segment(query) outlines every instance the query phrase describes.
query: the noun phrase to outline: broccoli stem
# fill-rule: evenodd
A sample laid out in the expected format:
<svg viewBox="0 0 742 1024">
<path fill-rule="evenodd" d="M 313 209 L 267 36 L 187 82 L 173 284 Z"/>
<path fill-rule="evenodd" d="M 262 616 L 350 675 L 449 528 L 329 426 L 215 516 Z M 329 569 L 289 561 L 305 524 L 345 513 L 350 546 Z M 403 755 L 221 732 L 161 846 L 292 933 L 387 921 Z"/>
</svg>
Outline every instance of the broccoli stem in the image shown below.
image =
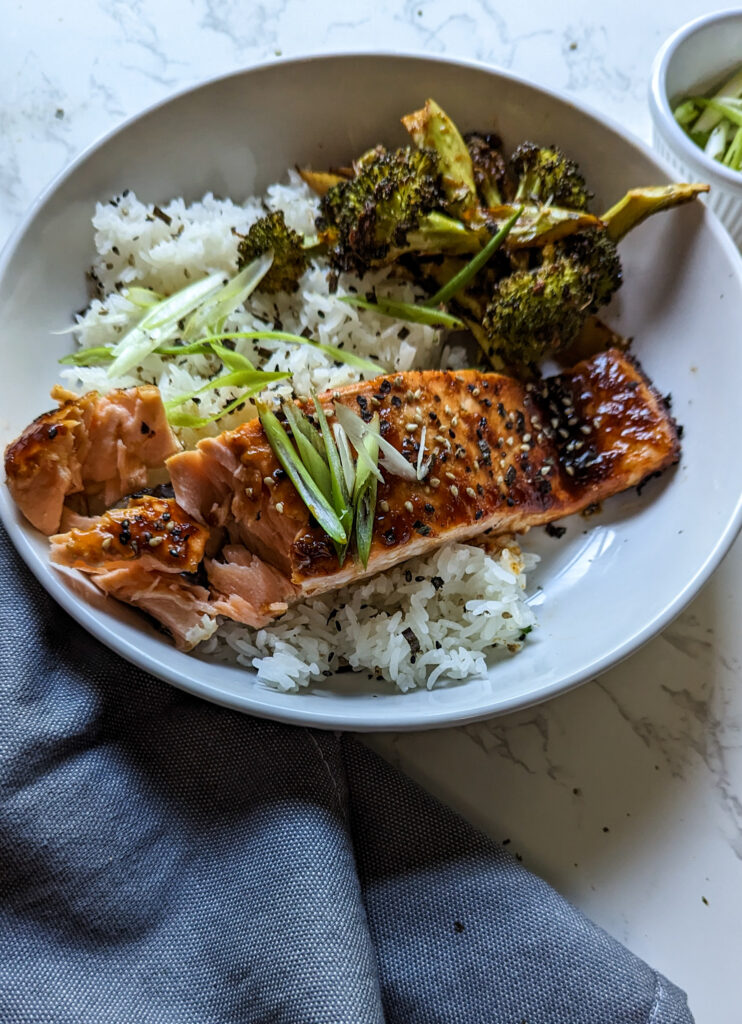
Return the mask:
<svg viewBox="0 0 742 1024">
<path fill-rule="evenodd" d="M 481 249 L 489 236 L 485 228 L 473 230 L 460 221 L 434 211 L 423 216 L 415 229 L 408 232 L 404 252 L 462 254 L 476 253 Z"/>
<path fill-rule="evenodd" d="M 615 242 L 619 242 L 627 233 L 652 214 L 693 200 L 700 194 L 709 191 L 709 185 L 702 183 L 681 183 L 670 185 L 632 189 L 600 218 L 604 225 L 608 236 Z"/>
<path fill-rule="evenodd" d="M 517 249 L 545 245 L 585 229 L 602 227 L 600 219 L 588 213 L 554 206 L 544 206 L 531 204 L 516 206 L 505 204 L 485 212 L 488 218 L 470 225 L 436 212 L 425 215 L 416 228 L 408 233 L 405 247 L 393 254 L 393 258 L 404 253 L 459 255 L 477 254 L 491 240 L 491 224 L 499 224 L 498 229 L 520 212 L 507 239 L 508 249 Z"/>
</svg>

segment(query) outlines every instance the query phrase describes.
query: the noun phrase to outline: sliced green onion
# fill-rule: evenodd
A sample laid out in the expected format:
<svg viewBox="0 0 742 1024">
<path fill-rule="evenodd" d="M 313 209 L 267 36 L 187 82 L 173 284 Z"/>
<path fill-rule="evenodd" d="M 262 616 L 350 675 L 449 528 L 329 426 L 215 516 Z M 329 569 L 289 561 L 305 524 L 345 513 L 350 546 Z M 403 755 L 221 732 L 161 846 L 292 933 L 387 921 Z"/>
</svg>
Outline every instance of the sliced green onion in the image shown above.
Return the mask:
<svg viewBox="0 0 742 1024">
<path fill-rule="evenodd" d="M 729 98 L 724 100 L 712 98 L 708 99 L 699 97 L 694 100 L 701 106 L 712 110 L 723 117 L 725 117 L 737 126 L 742 126 L 742 100 Z"/>
<path fill-rule="evenodd" d="M 216 342 L 211 342 L 210 346 L 213 351 L 227 368 L 233 370 L 254 370 L 255 368 L 252 362 L 245 356 Z"/>
<path fill-rule="evenodd" d="M 726 118 L 721 121 L 716 126 L 711 132 L 704 148 L 705 153 L 712 159 L 723 161 L 727 150 L 727 142 L 729 131 L 732 127 L 729 121 Z"/>
<path fill-rule="evenodd" d="M 162 342 L 177 331 L 178 323 L 198 306 L 222 287 L 223 275 L 218 273 L 199 280 L 152 307 L 138 323 L 121 338 L 113 348 L 114 359 L 108 370 L 108 376 L 113 377 L 127 373 L 146 357 Z"/>
<path fill-rule="evenodd" d="M 122 294 L 125 299 L 133 305 L 138 307 L 147 309 L 164 300 L 166 296 L 151 289 L 137 286 L 129 286 Z"/>
<path fill-rule="evenodd" d="M 699 114 L 699 109 L 696 103 L 692 100 L 686 100 L 677 106 L 674 111 L 673 115 L 676 121 L 682 126 L 687 128 L 695 121 Z"/>
<path fill-rule="evenodd" d="M 316 417 L 320 425 L 321 436 L 330 471 L 331 501 L 346 534 L 350 536 L 354 513 L 351 501 L 351 485 L 348 484 L 345 469 L 340 456 L 333 433 L 330 429 L 325 412 L 314 389 L 312 389 L 312 396 L 314 403 Z M 336 545 L 339 562 L 343 564 L 347 551 L 347 545 Z M 351 460 L 351 470 L 354 477 L 354 471 Z"/>
<path fill-rule="evenodd" d="M 130 304 L 143 309 L 149 309 L 156 303 L 162 300 L 164 296 L 150 289 L 137 287 L 129 287 L 122 295 Z M 49 332 L 55 336 L 61 336 L 82 331 L 83 325 L 79 321 L 66 328 L 58 331 Z M 117 313 L 107 318 L 107 323 L 117 324 L 123 321 L 125 323 L 128 318 L 125 313 Z"/>
<path fill-rule="evenodd" d="M 267 372 L 253 369 L 249 370 L 241 369 L 210 380 L 201 387 L 191 392 L 179 396 L 164 403 L 166 410 L 173 409 L 198 396 L 207 391 L 228 387 L 257 387 L 261 390 L 269 384 L 290 377 L 290 372 Z"/>
<path fill-rule="evenodd" d="M 383 468 L 392 474 L 412 482 L 417 481 L 416 467 L 409 463 L 402 453 L 387 441 L 379 432 L 376 440 L 383 457 Z M 340 403 L 335 403 L 335 414 L 337 419 L 353 446 L 358 452 L 364 438 L 370 431 L 370 425 L 365 423 L 352 410 Z M 376 466 L 374 472 L 379 480 L 384 481 Z"/>
<path fill-rule="evenodd" d="M 355 513 L 355 538 L 357 552 L 365 570 L 368 564 L 372 539 L 378 484 L 377 478 L 371 470 L 378 467 L 378 458 L 379 452 L 378 443 L 380 420 L 376 412 L 369 425 L 370 429 L 363 439 L 362 446 L 366 458 L 357 461 L 353 497 Z"/>
<path fill-rule="evenodd" d="M 91 366 L 103 365 L 113 359 L 113 353 L 111 347 L 101 346 L 95 346 L 84 349 L 81 349 L 58 360 L 59 364 L 66 365 Z"/>
<path fill-rule="evenodd" d="M 267 252 L 247 265 L 211 297 L 192 312 L 184 327 L 183 336 L 186 340 L 196 339 L 202 334 L 218 334 L 222 329 L 227 318 L 247 300 L 273 264 L 273 252 Z"/>
<path fill-rule="evenodd" d="M 287 402 L 283 405 L 290 405 L 292 410 L 287 417 L 291 421 L 292 431 L 299 430 L 305 438 L 314 448 L 319 455 L 326 460 L 326 455 L 324 442 L 320 433 L 311 422 L 309 418 L 297 405 L 292 402 Z"/>
<path fill-rule="evenodd" d="M 742 69 L 735 71 L 735 72 L 717 91 L 714 95 L 713 99 L 719 100 L 726 99 L 735 99 L 742 95 Z M 707 132 L 714 128 L 719 121 L 719 117 L 716 111 L 713 108 L 704 110 L 693 129 L 700 132 Z"/>
<path fill-rule="evenodd" d="M 278 341 L 299 345 L 307 345 L 323 352 L 335 361 L 364 370 L 375 375 L 386 372 L 379 364 L 339 348 L 287 332 L 271 330 L 258 330 L 256 331 L 226 332 L 200 339 L 199 341 L 183 346 L 161 346 L 156 349 L 158 354 L 169 355 L 209 354 L 207 347 L 214 341 L 240 339 Z"/>
<path fill-rule="evenodd" d="M 209 345 L 198 342 L 191 346 L 170 346 L 165 352 L 162 346 L 154 350 L 159 355 L 191 354 L 216 355 L 227 368 L 234 370 L 255 370 L 254 364 L 247 357 L 224 346 L 214 340 Z M 59 363 L 65 365 L 73 365 L 90 366 L 101 365 L 111 361 L 114 357 L 112 348 L 107 346 L 96 346 L 79 350 L 60 359 Z"/>
<path fill-rule="evenodd" d="M 326 534 L 339 544 L 347 543 L 348 538 L 337 515 L 301 461 L 287 433 L 273 412 L 264 403 L 258 402 L 258 412 L 262 426 L 273 452 L 294 486 L 299 496 Z"/>
<path fill-rule="evenodd" d="M 727 151 L 723 161 L 724 164 L 735 170 L 739 170 L 742 165 L 742 127 L 737 129 Z"/>
<path fill-rule="evenodd" d="M 314 403 L 316 417 L 320 425 L 321 435 L 331 475 L 332 489 L 332 497 L 336 510 L 341 517 L 348 509 L 350 498 L 350 492 L 333 433 L 329 426 L 325 412 L 317 395 L 313 390 L 312 396 Z"/>
<path fill-rule="evenodd" d="M 155 354 L 163 356 L 174 356 L 203 355 L 209 356 L 213 354 L 213 343 L 220 344 L 219 339 L 227 336 L 224 335 L 218 335 L 200 339 L 197 341 L 186 344 L 160 345 L 154 350 Z"/>
<path fill-rule="evenodd" d="M 369 430 L 364 436 L 361 445 L 368 458 L 364 460 L 357 460 L 353 492 L 352 496 L 355 503 L 359 492 L 366 484 L 370 478 L 376 479 L 373 469 L 374 465 L 378 468 L 378 441 L 380 420 L 377 412 L 368 424 Z"/>
<path fill-rule="evenodd" d="M 427 425 L 422 425 L 416 468 L 416 477 L 418 481 L 422 481 L 430 470 L 433 456 L 431 455 L 426 462 L 424 457 L 427 429 Z"/>
<path fill-rule="evenodd" d="M 201 428 L 224 417 L 239 407 L 242 403 L 260 393 L 264 388 L 264 384 L 257 384 L 252 387 L 246 389 L 225 406 L 210 416 L 200 417 L 194 414 L 190 414 L 178 409 L 167 410 L 167 417 L 170 424 L 178 427 Z"/>
<path fill-rule="evenodd" d="M 469 283 L 501 246 L 525 208 L 521 205 L 515 211 L 477 254 L 442 287 L 432 297 L 425 301 L 424 306 L 429 307 L 443 305 L 469 284 Z"/>
<path fill-rule="evenodd" d="M 352 491 L 355 477 L 355 466 L 347 434 L 338 421 L 333 424 L 333 434 L 337 448 L 345 480 L 346 491 L 349 495 Z"/>
<path fill-rule="evenodd" d="M 382 483 L 383 477 L 377 465 L 369 459 L 363 442 L 365 437 L 371 429 L 370 424 L 366 423 L 358 417 L 347 407 L 338 402 L 334 406 L 336 418 L 347 435 L 356 452 L 358 462 L 364 463 L 367 471 L 371 472 Z M 357 478 L 358 468 L 356 464 L 355 478 Z"/>
<path fill-rule="evenodd" d="M 414 304 L 381 298 L 373 303 L 359 296 L 349 295 L 341 297 L 341 301 L 356 307 L 372 310 L 382 315 L 399 320 L 431 326 L 436 326 L 458 329 L 465 327 L 463 322 L 458 318 L 444 311 L 432 309 Z"/>
<path fill-rule="evenodd" d="M 320 436 L 310 423 L 305 415 L 292 401 L 282 403 L 282 409 L 291 428 L 294 442 L 298 450 L 299 457 L 325 497 L 330 501 L 332 500 L 332 489 L 330 472 L 326 459 L 318 450 L 312 438 L 308 435 L 313 434 L 317 440 L 321 442 Z"/>
</svg>

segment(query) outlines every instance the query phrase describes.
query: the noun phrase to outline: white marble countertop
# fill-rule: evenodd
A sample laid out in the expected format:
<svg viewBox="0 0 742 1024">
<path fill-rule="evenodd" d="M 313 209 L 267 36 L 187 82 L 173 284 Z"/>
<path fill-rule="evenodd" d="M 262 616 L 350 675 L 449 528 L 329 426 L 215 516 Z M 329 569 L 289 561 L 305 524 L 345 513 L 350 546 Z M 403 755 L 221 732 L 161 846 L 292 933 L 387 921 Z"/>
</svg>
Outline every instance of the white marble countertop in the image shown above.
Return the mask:
<svg viewBox="0 0 742 1024">
<path fill-rule="evenodd" d="M 740 686 L 742 545 L 738 543 L 700 597 L 662 635 L 614 671 L 547 705 L 486 723 L 441 732 L 375 737 L 373 745 L 495 838 L 501 840 L 601 925 L 687 990 L 698 1023 L 736 1024 L 742 1012 L 742 690 Z M 649 139 L 646 81 L 653 53 L 672 29 L 709 8 L 700 0 L 658 0 L 653 5 L 577 0 L 559 5 L 547 0 L 508 6 L 485 0 L 362 0 L 277 0 L 261 3 L 226 0 L 78 0 L 75 4 L 51 5 L 41 0 L 10 0 L 4 6 L 0 50 L 0 243 L 42 186 L 95 137 L 141 107 L 201 78 L 281 55 L 376 48 L 443 53 L 480 59 L 567 91 Z"/>
</svg>

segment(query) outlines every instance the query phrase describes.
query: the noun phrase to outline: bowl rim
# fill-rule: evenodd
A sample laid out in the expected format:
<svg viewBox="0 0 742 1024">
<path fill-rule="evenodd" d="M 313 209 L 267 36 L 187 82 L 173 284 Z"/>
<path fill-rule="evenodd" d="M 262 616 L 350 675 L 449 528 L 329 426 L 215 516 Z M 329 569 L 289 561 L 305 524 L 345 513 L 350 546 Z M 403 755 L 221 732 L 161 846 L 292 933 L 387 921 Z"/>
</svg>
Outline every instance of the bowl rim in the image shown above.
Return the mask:
<svg viewBox="0 0 742 1024">
<path fill-rule="evenodd" d="M 742 526 L 742 494 L 710 553 L 678 594 L 638 630 L 596 660 L 532 694 L 490 700 L 474 709 L 428 709 L 416 719 L 387 708 L 382 714 L 367 706 L 361 715 L 357 709 L 339 713 L 331 712 L 321 701 L 319 707 L 308 703 L 298 710 L 281 705 L 279 691 L 261 690 L 259 698 L 248 690 L 239 696 L 226 694 L 217 687 L 171 665 L 129 642 L 74 593 L 60 573 L 51 573 L 51 565 L 40 563 L 26 525 L 3 487 L 0 497 L 0 517 L 17 551 L 39 582 L 74 620 L 113 651 L 146 672 L 196 696 L 241 712 L 297 725 L 362 732 L 385 731 L 415 731 L 466 724 L 530 707 L 565 693 L 623 661 L 667 626 L 699 592 L 730 548 Z M 0 252 L 0 279 L 5 273 L 23 236 L 44 204 L 80 167 L 112 138 L 146 116 L 191 92 L 275 65 L 292 65 L 343 59 L 383 59 L 410 60 L 469 68 L 522 85 L 597 121 L 662 169 L 671 180 L 671 166 L 647 144 L 610 117 L 560 91 L 482 61 L 449 56 L 390 50 L 356 50 L 271 59 L 198 80 L 173 92 L 134 113 L 97 137 L 63 168 L 36 197 Z M 703 213 L 716 242 L 722 247 L 742 282 L 742 257 L 714 212 L 705 207 Z"/>
<path fill-rule="evenodd" d="M 742 172 L 732 170 L 707 156 L 703 150 L 689 139 L 674 117 L 667 93 L 666 84 L 668 67 L 679 46 L 698 31 L 713 23 L 733 20 L 742 21 L 742 9 L 728 9 L 705 14 L 684 24 L 668 37 L 657 52 L 652 64 L 649 89 L 650 109 L 656 127 L 670 147 L 679 153 L 692 170 L 697 171 L 714 178 L 729 190 L 742 192 Z"/>
</svg>

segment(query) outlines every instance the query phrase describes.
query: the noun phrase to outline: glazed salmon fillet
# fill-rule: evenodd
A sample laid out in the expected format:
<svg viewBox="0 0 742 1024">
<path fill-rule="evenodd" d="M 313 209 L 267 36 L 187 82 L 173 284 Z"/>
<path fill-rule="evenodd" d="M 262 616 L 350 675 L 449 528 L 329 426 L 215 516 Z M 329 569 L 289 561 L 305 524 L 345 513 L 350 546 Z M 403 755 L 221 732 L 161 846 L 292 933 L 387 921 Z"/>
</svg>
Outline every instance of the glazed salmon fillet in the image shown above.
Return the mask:
<svg viewBox="0 0 742 1024">
<path fill-rule="evenodd" d="M 617 350 L 609 350 L 580 363 L 570 370 L 532 385 L 502 375 L 477 371 L 417 371 L 383 376 L 319 396 L 328 414 L 336 402 L 347 406 L 367 421 L 378 411 L 382 435 L 415 466 L 424 439 L 423 459 L 433 458 L 425 479 L 411 482 L 384 471 L 384 484 L 379 484 L 370 556 L 366 570 L 349 556 L 341 568 L 331 541 L 316 524 L 278 463 L 257 419 L 199 444 L 195 450 L 174 454 L 167 462 L 177 503 L 200 523 L 226 528 L 232 541 L 279 571 L 294 590 L 281 600 L 304 597 L 334 589 L 450 542 L 471 540 L 485 532 L 517 532 L 570 515 L 635 485 L 677 462 L 680 452 L 677 428 L 664 403 L 636 362 Z M 299 404 L 311 415 L 312 402 Z"/>
<path fill-rule="evenodd" d="M 105 508 L 126 494 L 146 486 L 149 470 L 163 466 L 166 458 L 181 448 L 168 424 L 159 390 L 150 385 L 102 394 L 94 392 L 78 397 L 62 388 L 55 388 L 51 396 L 59 400 L 59 407 L 36 418 L 5 451 L 5 468 L 8 487 L 21 512 L 41 532 L 50 535 L 59 529 L 67 496 L 79 494 Z"/>
</svg>

